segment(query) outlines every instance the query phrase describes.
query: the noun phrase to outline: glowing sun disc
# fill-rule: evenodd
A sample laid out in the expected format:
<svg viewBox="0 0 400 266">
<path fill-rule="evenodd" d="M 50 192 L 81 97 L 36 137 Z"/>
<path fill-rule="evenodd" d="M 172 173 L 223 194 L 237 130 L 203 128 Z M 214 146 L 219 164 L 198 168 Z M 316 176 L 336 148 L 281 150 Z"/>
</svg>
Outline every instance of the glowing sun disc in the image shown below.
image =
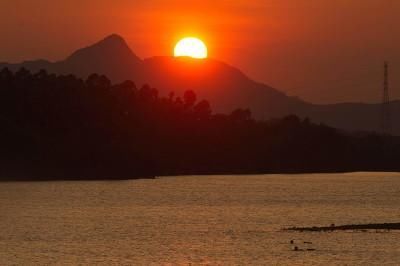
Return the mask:
<svg viewBox="0 0 400 266">
<path fill-rule="evenodd" d="M 188 37 L 181 40 L 176 44 L 174 51 L 174 56 L 177 57 L 184 57 L 182 56 L 190 57 L 198 59 L 203 59 L 207 58 L 208 54 L 208 50 L 204 42 L 197 38 L 192 37 Z"/>
</svg>

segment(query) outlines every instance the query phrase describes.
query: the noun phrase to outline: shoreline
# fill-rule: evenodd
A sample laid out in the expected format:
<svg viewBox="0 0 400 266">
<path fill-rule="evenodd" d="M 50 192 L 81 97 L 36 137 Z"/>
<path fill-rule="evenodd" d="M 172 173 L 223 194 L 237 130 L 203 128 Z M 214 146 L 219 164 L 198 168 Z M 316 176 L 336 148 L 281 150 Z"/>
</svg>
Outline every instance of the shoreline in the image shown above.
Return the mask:
<svg viewBox="0 0 400 266">
<path fill-rule="evenodd" d="M 159 178 L 178 177 L 191 177 L 198 176 L 196 177 L 211 176 L 236 176 L 238 177 L 251 176 L 286 175 L 294 176 L 309 175 L 326 175 L 343 174 L 347 175 L 358 174 L 369 174 L 380 173 L 385 174 L 396 175 L 400 174 L 400 172 L 390 171 L 350 171 L 346 172 L 338 171 L 333 172 L 300 172 L 292 173 L 294 172 L 254 173 L 229 173 L 189 174 L 181 174 L 159 175 L 138 176 L 126 177 L 116 177 L 112 178 L 98 177 L 89 178 L 81 177 L 83 178 L 53 177 L 38 178 L 32 177 L 0 178 L 0 183 L 19 182 L 54 182 L 77 181 L 81 181 L 85 182 L 92 181 L 120 181 L 143 180 L 154 180 Z"/>
</svg>

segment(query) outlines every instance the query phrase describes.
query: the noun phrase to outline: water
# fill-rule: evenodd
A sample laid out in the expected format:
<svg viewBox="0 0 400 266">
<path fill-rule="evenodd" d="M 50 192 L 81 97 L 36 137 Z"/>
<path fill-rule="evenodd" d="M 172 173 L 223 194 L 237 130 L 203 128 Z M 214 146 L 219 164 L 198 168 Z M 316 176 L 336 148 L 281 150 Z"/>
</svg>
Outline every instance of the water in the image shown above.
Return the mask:
<svg viewBox="0 0 400 266">
<path fill-rule="evenodd" d="M 310 265 L 400 265 L 400 232 L 356 232 L 304 233 L 282 232 L 282 227 L 359 223 L 400 222 L 400 174 L 378 173 L 348 174 L 240 176 L 170 177 L 153 180 L 106 182 L 80 182 L 0 183 L 0 265 L 64 264 L 141 265 Z M 312 247 L 317 250 L 312 252 L 292 252 L 291 238 L 302 248 Z M 304 241 L 312 241 L 312 245 L 303 244 Z"/>
</svg>

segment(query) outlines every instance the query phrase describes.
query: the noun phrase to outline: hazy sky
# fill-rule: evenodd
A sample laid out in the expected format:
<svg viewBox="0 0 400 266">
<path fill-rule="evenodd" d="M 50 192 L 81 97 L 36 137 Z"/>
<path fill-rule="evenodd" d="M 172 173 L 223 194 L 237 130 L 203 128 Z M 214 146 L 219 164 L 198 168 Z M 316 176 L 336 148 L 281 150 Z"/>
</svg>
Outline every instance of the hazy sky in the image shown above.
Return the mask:
<svg viewBox="0 0 400 266">
<path fill-rule="evenodd" d="M 18 62 L 22 60 L 43 58 L 53 60 L 63 59 L 74 50 L 97 41 L 112 33 L 117 33 L 123 36 L 137 55 L 143 58 L 158 55 L 170 55 L 177 39 L 191 34 L 200 37 L 208 44 L 210 56 L 237 66 L 252 78 L 262 81 L 287 93 L 313 102 L 324 103 L 347 101 L 381 101 L 383 61 L 388 60 L 391 65 L 391 88 L 393 97 L 400 99 L 400 0 L 239 0 L 235 1 L 221 0 L 59 0 L 0 0 L 0 61 Z"/>
</svg>

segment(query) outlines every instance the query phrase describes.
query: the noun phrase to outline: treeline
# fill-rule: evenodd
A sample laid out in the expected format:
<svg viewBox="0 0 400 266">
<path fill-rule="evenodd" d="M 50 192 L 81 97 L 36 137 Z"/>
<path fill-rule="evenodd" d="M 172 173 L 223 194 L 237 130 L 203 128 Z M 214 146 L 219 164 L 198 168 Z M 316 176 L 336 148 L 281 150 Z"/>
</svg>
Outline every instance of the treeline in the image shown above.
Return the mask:
<svg viewBox="0 0 400 266">
<path fill-rule="evenodd" d="M 49 74 L 43 70 L 34 74 L 24 69 L 14 73 L 4 68 L 0 73 L 0 179 L 114 179 L 186 174 L 232 174 L 279 173 L 358 171 L 399 171 L 400 145 L 397 137 L 384 138 L 374 134 L 346 134 L 328 126 L 314 124 L 307 119 L 302 120 L 295 116 L 267 121 L 254 121 L 248 109 L 238 109 L 228 115 L 213 114 L 209 103 L 204 100 L 199 101 L 193 91 L 186 91 L 182 97 L 172 94 L 161 98 L 157 90 L 146 85 L 138 89 L 130 80 L 114 86 L 106 77 L 93 74 L 85 81 L 72 75 L 60 76 Z"/>
</svg>

